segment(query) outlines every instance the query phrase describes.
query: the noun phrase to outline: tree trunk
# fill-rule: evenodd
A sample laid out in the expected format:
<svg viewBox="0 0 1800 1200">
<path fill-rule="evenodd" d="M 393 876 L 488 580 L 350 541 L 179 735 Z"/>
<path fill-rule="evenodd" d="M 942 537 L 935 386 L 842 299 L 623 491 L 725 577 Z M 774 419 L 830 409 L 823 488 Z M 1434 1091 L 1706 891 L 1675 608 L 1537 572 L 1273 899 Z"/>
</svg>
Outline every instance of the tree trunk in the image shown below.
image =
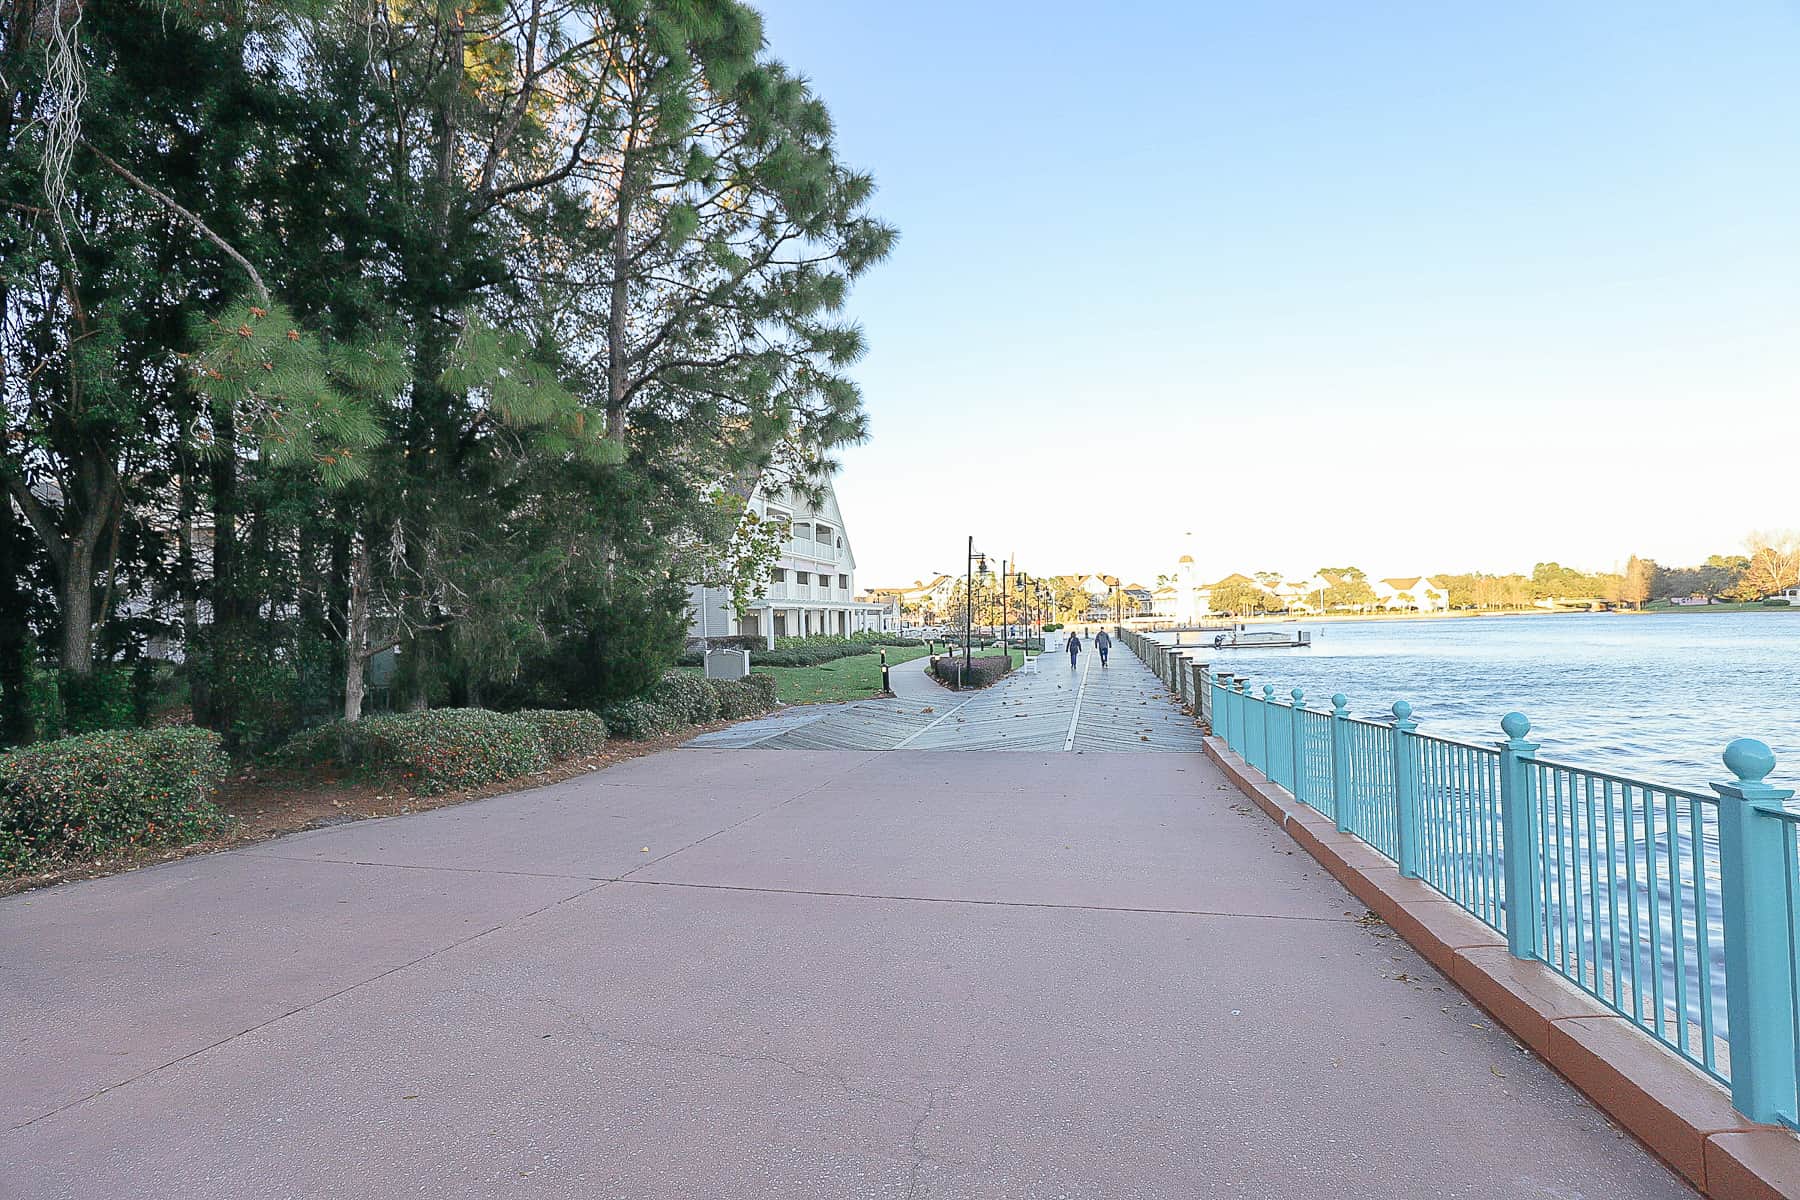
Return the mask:
<svg viewBox="0 0 1800 1200">
<path fill-rule="evenodd" d="M 28 563 L 28 535 L 21 527 L 10 499 L 0 493 L 0 745 L 25 745 L 36 739 L 36 731 L 27 691 L 28 656 L 30 631 L 27 619 L 27 595 L 22 583 Z"/>
<path fill-rule="evenodd" d="M 352 552 L 348 599 L 346 608 L 345 675 L 343 718 L 347 721 L 355 721 L 361 718 L 365 694 L 365 672 L 369 654 L 368 632 L 371 577 L 370 553 L 365 539 L 358 534 Z"/>
<path fill-rule="evenodd" d="M 611 247 L 612 263 L 607 330 L 607 439 L 622 445 L 626 439 L 626 409 L 629 372 L 629 335 L 632 252 L 630 225 L 636 197 L 634 174 L 639 115 L 634 108 L 631 126 L 626 132 L 621 154 L 617 210 Z"/>
<path fill-rule="evenodd" d="M 178 553 L 175 568 L 176 589 L 181 601 L 184 667 L 187 676 L 193 721 L 196 725 L 207 726 L 211 723 L 211 699 L 210 677 L 202 661 L 204 635 L 200 620 L 200 586 L 197 576 L 194 548 L 194 518 L 196 499 L 188 465 L 184 460 L 179 487 Z"/>
<path fill-rule="evenodd" d="M 93 655 L 94 543 L 85 537 L 72 542 L 59 587 L 62 624 L 59 667 L 66 674 L 84 678 L 93 672 Z"/>
<path fill-rule="evenodd" d="M 235 690 L 231 685 L 238 645 L 242 607 L 241 557 L 238 545 L 239 498 L 235 430 L 231 412 L 221 407 L 216 426 L 217 454 L 210 470 L 214 517 L 211 593 L 213 611 L 207 660 L 210 728 L 228 736 L 237 717 Z"/>
</svg>

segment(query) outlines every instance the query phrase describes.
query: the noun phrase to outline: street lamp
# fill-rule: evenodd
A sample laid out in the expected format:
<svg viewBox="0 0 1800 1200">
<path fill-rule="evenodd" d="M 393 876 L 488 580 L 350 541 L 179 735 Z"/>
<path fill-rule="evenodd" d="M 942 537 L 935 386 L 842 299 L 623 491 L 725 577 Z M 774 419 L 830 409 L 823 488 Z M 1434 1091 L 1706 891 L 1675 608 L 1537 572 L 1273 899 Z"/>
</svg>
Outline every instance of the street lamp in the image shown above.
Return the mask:
<svg viewBox="0 0 1800 1200">
<path fill-rule="evenodd" d="M 972 643 L 973 593 L 972 588 L 976 561 L 979 558 L 983 575 L 987 574 L 986 554 L 978 555 L 974 548 L 972 535 L 969 535 L 967 545 L 967 553 L 965 587 L 965 634 L 963 671 L 959 679 L 959 686 L 966 686 L 966 682 L 971 666 Z"/>
</svg>

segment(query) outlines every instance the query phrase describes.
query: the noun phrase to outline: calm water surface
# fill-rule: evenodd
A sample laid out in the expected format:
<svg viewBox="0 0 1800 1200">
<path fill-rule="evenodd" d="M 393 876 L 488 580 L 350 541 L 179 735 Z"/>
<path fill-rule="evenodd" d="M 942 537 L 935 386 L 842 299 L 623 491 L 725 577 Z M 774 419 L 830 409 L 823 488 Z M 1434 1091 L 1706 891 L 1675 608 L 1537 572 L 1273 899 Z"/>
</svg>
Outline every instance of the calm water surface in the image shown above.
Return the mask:
<svg viewBox="0 0 1800 1200">
<path fill-rule="evenodd" d="M 1754 736 L 1773 746 L 1780 764 L 1770 782 L 1800 786 L 1800 611 L 1722 614 L 1576 614 L 1481 618 L 1298 623 L 1315 635 L 1311 650 L 1224 650 L 1209 655 L 1214 667 L 1248 675 L 1255 690 L 1272 683 L 1284 699 L 1293 686 L 1304 689 L 1309 707 L 1329 708 L 1332 693 L 1343 691 L 1355 716 L 1386 716 L 1394 699 L 1411 701 L 1422 730 L 1484 743 L 1500 738 L 1499 718 L 1514 708 L 1529 715 L 1542 756 L 1693 787 L 1725 776 L 1718 754 L 1733 737 Z"/>
</svg>

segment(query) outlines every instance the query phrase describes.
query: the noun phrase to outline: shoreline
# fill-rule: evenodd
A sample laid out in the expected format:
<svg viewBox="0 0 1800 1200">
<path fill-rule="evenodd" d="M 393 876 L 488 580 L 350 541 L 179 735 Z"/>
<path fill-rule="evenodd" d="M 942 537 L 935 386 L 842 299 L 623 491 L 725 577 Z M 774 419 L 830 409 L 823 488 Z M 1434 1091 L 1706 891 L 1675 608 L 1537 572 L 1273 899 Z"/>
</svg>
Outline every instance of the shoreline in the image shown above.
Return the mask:
<svg viewBox="0 0 1800 1200">
<path fill-rule="evenodd" d="M 1382 621 L 1430 621 L 1510 617 L 1586 616 L 1599 617 L 1645 617 L 1696 614 L 1715 615 L 1757 613 L 1782 614 L 1800 614 L 1800 606 L 1766 606 L 1759 603 L 1745 604 L 1726 603 L 1704 606 L 1679 606 L 1637 609 L 1590 610 L 1586 609 L 1475 609 L 1428 613 L 1409 612 L 1338 613 L 1314 615 L 1292 615 L 1280 614 L 1239 617 L 1208 617 L 1208 624 L 1289 625 Z M 1149 622 L 1141 626 L 1128 619 L 1124 627 L 1146 633 L 1175 632 L 1171 629 L 1156 629 L 1148 626 L 1170 622 Z"/>
</svg>

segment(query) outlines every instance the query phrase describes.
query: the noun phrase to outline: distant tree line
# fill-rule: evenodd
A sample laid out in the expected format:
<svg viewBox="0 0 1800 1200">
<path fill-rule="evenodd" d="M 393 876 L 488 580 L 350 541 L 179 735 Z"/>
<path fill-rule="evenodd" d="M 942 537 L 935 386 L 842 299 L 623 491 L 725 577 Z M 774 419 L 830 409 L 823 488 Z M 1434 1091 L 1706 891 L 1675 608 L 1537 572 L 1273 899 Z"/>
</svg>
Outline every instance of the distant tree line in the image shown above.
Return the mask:
<svg viewBox="0 0 1800 1200">
<path fill-rule="evenodd" d="M 804 485 L 866 429 L 861 397 L 845 372 L 864 342 L 842 311 L 851 282 L 888 252 L 894 232 L 866 212 L 874 182 L 839 162 L 828 112 L 803 79 L 767 55 L 758 13 L 736 0 L 524 0 L 366 5 L 324 0 L 0 0 L 0 725 L 0 743 L 137 721 L 172 703 L 239 744 L 266 744 L 307 721 L 361 714 L 373 660 L 393 661 L 389 705 L 593 706 L 643 690 L 682 647 L 686 582 L 747 587 L 772 538 L 744 528 L 747 488 L 769 472 Z"/>
<path fill-rule="evenodd" d="M 1800 584 L 1800 531 L 1763 531 L 1746 538 L 1746 555 L 1713 555 L 1697 566 L 1666 567 L 1648 559 L 1631 556 L 1622 572 L 1588 572 L 1552 561 L 1537 563 L 1530 574 L 1438 573 L 1427 576 L 1446 588 L 1449 608 L 1465 610 L 1527 610 L 1548 603 L 1594 603 L 1638 607 L 1651 602 L 1700 597 L 1710 601 L 1758 601 Z M 1325 586 L 1304 593 L 1292 592 L 1283 575 L 1273 571 L 1233 574 L 1211 586 L 1211 611 L 1242 616 L 1282 612 L 1297 604 L 1329 611 L 1362 611 L 1378 606 L 1378 597 L 1365 572 L 1353 566 L 1321 567 L 1312 578 Z"/>
</svg>

